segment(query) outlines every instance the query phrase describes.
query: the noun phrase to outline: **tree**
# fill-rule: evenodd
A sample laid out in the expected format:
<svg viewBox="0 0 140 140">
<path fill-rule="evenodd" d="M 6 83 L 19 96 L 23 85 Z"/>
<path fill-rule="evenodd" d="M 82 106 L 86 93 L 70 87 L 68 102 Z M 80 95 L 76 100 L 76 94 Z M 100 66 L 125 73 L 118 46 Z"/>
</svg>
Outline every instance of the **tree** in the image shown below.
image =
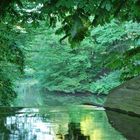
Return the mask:
<svg viewBox="0 0 140 140">
<path fill-rule="evenodd" d="M 6 1 L 2 0 L 0 6 L 1 4 L 0 9 L 1 9 L 3 14 L 8 13 L 8 15 L 14 19 L 15 19 L 18 24 L 29 23 L 37 24 L 40 20 L 45 20 L 49 21 L 50 26 L 56 26 L 56 24 L 59 20 L 61 23 L 61 28 L 56 32 L 59 33 L 63 32 L 65 33 L 64 37 L 62 37 L 61 41 L 66 38 L 68 37 L 70 43 L 76 43 L 84 39 L 84 38 L 87 34 L 91 26 L 95 26 L 101 24 L 103 24 L 110 21 L 114 18 L 116 18 L 120 20 L 134 20 L 139 22 L 140 20 L 140 1 L 138 0 L 93 0 L 66 0 L 68 1 L 62 0 L 27 0 L 29 1 L 23 0 L 10 0 Z"/>
<path fill-rule="evenodd" d="M 86 38 L 85 40 L 81 42 L 80 46 L 76 48 L 70 48 L 70 44 L 66 41 L 61 44 L 58 41 L 60 37 L 55 35 L 55 30 L 48 28 L 43 24 L 35 31 L 32 36 L 32 40 L 28 41 L 25 47 L 27 60 L 26 63 L 27 66 L 33 68 L 36 72 L 32 75 L 40 80 L 40 86 L 50 91 L 70 93 L 78 93 L 76 92 L 84 93 L 89 92 L 97 94 L 102 93 L 107 94 L 109 90 L 116 86 L 120 84 L 119 80 L 120 72 L 116 71 L 112 73 L 108 73 L 111 71 L 105 67 L 102 62 L 108 57 L 102 54 L 107 47 L 102 48 L 97 45 L 91 37 Z M 100 75 L 102 80 L 98 80 L 96 84 L 95 81 L 100 78 L 100 77 Z"/>
<path fill-rule="evenodd" d="M 17 28 L 23 29 L 24 28 L 29 31 L 33 29 L 33 27 L 37 28 L 42 20 L 46 21 L 47 26 L 54 27 L 58 27 L 55 34 L 59 34 L 61 44 L 65 44 L 65 40 L 67 37 L 72 47 L 74 47 L 90 35 L 90 31 L 95 27 L 95 31 L 92 32 L 92 36 L 93 40 L 89 37 L 94 43 L 93 43 L 96 47 L 92 48 L 88 42 L 88 47 L 85 45 L 81 45 L 81 51 L 78 47 L 73 50 L 66 48 L 64 48 L 65 53 L 61 56 L 71 60 L 72 65 L 75 63 L 76 66 L 82 67 L 80 64 L 81 58 L 83 62 L 84 61 L 88 60 L 88 63 L 83 63 L 85 67 L 80 71 L 80 76 L 76 79 L 73 78 L 74 81 L 78 80 L 77 84 L 82 82 L 81 77 L 86 79 L 85 81 L 89 81 L 96 75 L 90 75 L 94 68 L 95 72 L 99 72 L 92 63 L 97 60 L 96 65 L 100 64 L 98 68 L 105 67 L 110 65 L 113 70 L 120 68 L 124 75 L 122 79 L 128 79 L 139 74 L 139 34 L 136 30 L 139 29 L 137 23 L 133 22 L 133 28 L 136 24 L 136 29 L 130 31 L 124 34 L 124 27 L 118 28 L 121 24 L 120 23 L 114 24 L 112 29 L 118 33 L 114 32 L 114 37 L 113 35 L 109 38 L 107 38 L 109 31 L 107 27 L 112 28 L 110 24 L 106 25 L 106 23 L 108 23 L 113 19 L 118 19 L 117 21 L 121 22 L 126 20 L 130 20 L 138 22 L 140 21 L 140 1 L 138 0 L 131 1 L 131 0 L 67 0 L 24 0 L 0 0 L 0 24 L 1 28 L 0 43 L 0 76 L 4 78 L 0 78 L 1 88 L 0 86 L 1 93 L 5 92 L 3 84 L 8 89 L 14 93 L 12 89 L 12 76 L 3 76 L 10 71 L 23 71 L 24 61 L 24 56 L 19 44 L 20 39 L 19 38 L 21 34 L 17 32 Z M 56 45 L 53 44 L 52 46 L 57 46 L 59 47 L 51 50 L 55 52 L 55 49 L 62 52 L 63 50 L 57 42 Z M 66 67 L 67 73 L 70 71 L 73 71 L 73 75 L 76 74 L 73 66 L 73 70 L 69 67 Z M 105 58 L 105 64 L 100 62 Z M 122 41 L 128 45 L 121 45 Z M 59 57 L 59 61 L 66 60 Z M 120 51 L 116 51 L 120 48 L 124 48 Z M 62 67 L 64 63 L 58 63 Z M 67 83 L 73 83 L 67 79 Z M 114 57 L 115 61 L 110 62 Z M 89 53 L 92 49 L 92 55 Z M 114 29 L 116 26 L 119 30 Z M 100 27 L 97 25 L 105 25 Z M 134 44 L 132 49 L 131 44 Z M 86 73 L 91 73 L 89 74 L 85 76 Z M 136 42 L 137 45 L 132 43 Z M 50 48 L 47 48 L 50 52 Z M 69 54 L 69 51 L 73 53 Z M 100 59 L 102 55 L 103 59 Z M 94 59 L 96 57 L 99 59 Z M 0 94 L 4 97 L 3 94 Z M 83 73 L 83 77 L 81 76 Z"/>
<path fill-rule="evenodd" d="M 10 26 L 4 23 L 0 23 L 0 30 L 1 28 L 0 37 L 0 105 L 7 105 L 11 104 L 16 95 L 15 91 L 13 89 L 13 81 L 23 72 L 24 60 L 24 56 L 21 50 L 18 45 L 21 40 L 21 36 L 20 36 L 18 31 L 12 26 Z"/>
<path fill-rule="evenodd" d="M 90 92 L 98 94 L 102 93 L 106 94 L 113 88 L 119 85 L 124 81 L 134 77 L 140 73 L 139 66 L 139 53 L 133 53 L 134 50 L 140 48 L 138 47 L 139 41 L 139 23 L 130 21 L 131 22 L 120 22 L 117 20 L 112 20 L 111 22 L 106 24 L 102 26 L 100 25 L 95 28 L 91 28 L 91 36 L 84 39 L 78 47 L 72 49 L 67 41 L 63 41 L 62 45 L 58 41 L 61 36 L 55 36 L 55 30 L 60 27 L 54 28 L 53 29 L 46 27 L 45 23 L 41 24 L 39 28 L 35 30 L 31 37 L 32 39 L 28 41 L 26 47 L 24 48 L 28 50 L 27 55 L 27 65 L 35 69 L 35 73 L 36 77 L 40 80 L 42 87 L 47 89 L 50 91 L 55 91 L 72 93 L 81 92 Z"/>
<path fill-rule="evenodd" d="M 103 26 L 99 26 L 93 30 L 91 34 L 94 40 L 103 51 L 104 48 L 104 55 L 106 56 L 103 65 L 105 65 L 108 67 L 109 67 L 114 70 L 118 70 L 118 69 L 122 71 L 121 79 L 123 80 L 127 80 L 139 75 L 140 73 L 140 67 L 139 63 L 140 53 L 140 24 L 136 22 L 129 21 L 123 22 L 121 22 L 114 20 L 112 22 Z"/>
</svg>

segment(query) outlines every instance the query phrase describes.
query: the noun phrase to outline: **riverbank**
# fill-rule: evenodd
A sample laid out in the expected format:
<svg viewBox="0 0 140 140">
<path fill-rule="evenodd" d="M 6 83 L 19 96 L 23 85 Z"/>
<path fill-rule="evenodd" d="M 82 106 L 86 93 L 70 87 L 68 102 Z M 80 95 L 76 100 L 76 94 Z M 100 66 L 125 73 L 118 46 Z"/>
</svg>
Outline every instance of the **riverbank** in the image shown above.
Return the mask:
<svg viewBox="0 0 140 140">
<path fill-rule="evenodd" d="M 104 105 L 107 109 L 109 109 L 125 113 L 135 116 L 139 116 L 140 118 L 140 76 L 137 77 L 128 81 L 112 90 L 110 93 L 107 97 L 107 99 Z"/>
<path fill-rule="evenodd" d="M 103 95 L 99 96 L 89 93 L 80 93 L 70 94 L 62 92 L 54 92 L 44 91 L 40 89 L 38 81 L 34 79 L 24 79 L 19 82 L 16 83 L 16 87 L 18 87 L 14 90 L 17 92 L 17 98 L 16 98 L 13 106 L 23 107 L 31 107 L 48 106 L 59 106 L 64 105 L 64 106 L 68 104 L 76 105 L 91 104 L 98 104 L 103 105 L 106 99 L 106 96 Z"/>
</svg>

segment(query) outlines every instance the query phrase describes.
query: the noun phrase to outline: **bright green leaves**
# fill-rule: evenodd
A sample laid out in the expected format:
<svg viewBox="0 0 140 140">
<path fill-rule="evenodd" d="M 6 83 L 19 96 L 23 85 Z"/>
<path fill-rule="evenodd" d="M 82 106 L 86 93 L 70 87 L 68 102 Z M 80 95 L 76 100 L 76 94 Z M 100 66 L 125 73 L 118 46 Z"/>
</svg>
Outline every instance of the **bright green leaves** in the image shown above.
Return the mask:
<svg viewBox="0 0 140 140">
<path fill-rule="evenodd" d="M 93 72 L 97 71 L 94 69 L 93 71 L 92 56 L 91 52 L 92 46 L 88 41 L 82 43 L 82 46 L 74 49 L 70 48 L 68 43 L 67 42 L 63 42 L 63 44 L 59 44 L 58 42 L 59 38 L 58 36 L 54 35 L 53 30 L 46 29 L 45 31 L 45 28 L 43 34 L 40 35 L 38 31 L 38 33 L 32 41 L 31 49 L 36 49 L 41 50 L 37 53 L 27 53 L 28 57 L 29 67 L 33 67 L 36 71 L 35 76 L 37 77 L 36 78 L 40 79 L 41 85 L 42 87 L 47 89 L 50 91 L 57 91 L 69 93 L 84 92 L 88 91 L 89 83 L 93 76 Z M 48 34 L 45 37 L 44 34 Z M 53 46 L 52 48 L 52 44 L 56 44 Z M 40 42 L 39 46 L 37 43 Z M 42 39 L 43 37 L 44 35 L 44 39 Z"/>
<path fill-rule="evenodd" d="M 36 36 L 32 36 L 32 41 L 29 41 L 30 46 L 30 50 L 38 50 L 38 52 L 27 53 L 28 58 L 27 62 L 28 66 L 35 70 L 34 76 L 39 79 L 42 87 L 50 91 L 64 92 L 67 93 L 85 92 L 89 92 L 97 94 L 103 93 L 106 94 L 110 91 L 109 90 L 120 84 L 119 80 L 121 72 L 116 72 L 108 74 L 114 76 L 109 76 L 104 74 L 109 72 L 110 70 L 105 68 L 105 64 L 106 60 L 109 56 L 107 50 L 106 51 L 107 46 L 102 46 L 95 43 L 92 37 L 85 38 L 85 40 L 81 42 L 80 46 L 74 49 L 70 48 L 68 42 L 64 41 L 60 44 L 58 43 L 59 37 L 54 34 L 54 29 L 44 29 L 46 28 L 36 31 Z M 81 26 L 81 21 L 78 21 L 78 26 Z M 114 53 L 110 57 L 114 58 Z M 73 37 L 76 35 L 72 32 Z M 60 28 L 57 32 L 61 32 Z M 100 76 L 101 80 L 97 80 Z M 47 35 L 48 36 L 44 36 L 44 34 Z M 42 28 L 44 27 L 39 27 Z"/>
<path fill-rule="evenodd" d="M 36 68 L 42 72 L 36 74 L 43 75 L 47 79 L 40 78 L 47 88 L 54 90 L 61 90 L 73 92 L 77 91 L 88 90 L 87 82 L 92 82 L 92 79 L 99 73 L 101 68 L 108 67 L 113 70 L 121 69 L 123 79 L 131 78 L 139 74 L 139 55 L 138 51 L 140 31 L 138 22 L 130 22 L 122 23 L 119 21 L 123 20 L 130 19 L 139 21 L 139 1 L 123 0 L 59 0 L 36 0 L 22 1 L 18 0 L 16 1 L 3 1 L 0 7 L 4 10 L 9 6 L 10 11 L 7 11 L 7 17 L 4 23 L 11 23 L 19 26 L 23 24 L 26 28 L 41 25 L 41 20 L 45 20 L 52 28 L 59 28 L 56 32 L 57 34 L 61 34 L 61 36 L 56 37 L 52 31 L 47 31 L 43 28 L 40 32 L 44 35 L 39 35 L 33 39 L 31 46 L 37 46 L 39 50 L 43 49 L 44 53 L 37 53 L 39 54 L 31 57 L 37 61 L 39 58 L 41 64 Z M 10 32 L 9 36 L 3 30 L 1 36 L 1 49 L 0 62 L 7 62 L 13 65 L 19 66 L 19 67 L 22 72 L 24 60 L 24 55 L 18 45 L 13 45 L 18 35 L 9 29 L 6 30 Z M 67 39 L 71 45 L 74 48 L 77 44 L 82 48 L 77 48 L 73 49 L 66 46 L 70 46 L 65 39 Z M 94 27 L 91 33 L 92 37 L 89 39 L 86 38 L 93 25 Z M 119 19 L 108 24 L 107 23 L 115 17 Z M 33 67 L 35 67 L 36 63 L 33 63 Z M 60 38 L 61 45 L 58 43 Z M 79 45 L 81 41 L 83 45 Z M 17 5 L 13 4 L 16 2 Z"/>
<path fill-rule="evenodd" d="M 126 22 L 122 23 L 116 20 L 112 20 L 109 24 L 105 24 L 104 26 L 98 26 L 92 29 L 91 33 L 92 37 L 87 37 L 81 42 L 80 46 L 73 49 L 69 47 L 68 41 L 64 40 L 60 40 L 62 41 L 59 45 L 58 41 L 63 35 L 63 29 L 59 28 L 56 32 L 58 34 L 62 34 L 62 36 L 54 36 L 54 30 L 43 27 L 36 31 L 36 36 L 32 37 L 32 44 L 30 40 L 31 49 L 36 49 L 39 51 L 31 54 L 27 53 L 28 57 L 29 66 L 36 70 L 35 76 L 41 81 L 41 85 L 45 88 L 50 91 L 60 91 L 69 93 L 84 92 L 90 92 L 98 94 L 104 93 L 106 94 L 113 88 L 117 86 L 121 83 L 120 80 L 126 80 L 132 78 L 140 73 L 140 69 L 139 64 L 140 64 L 139 49 L 135 47 L 139 44 L 139 24 L 135 22 Z M 74 17 L 69 15 L 68 19 L 64 22 L 70 25 L 64 24 L 63 26 L 68 33 L 69 33 L 67 37 L 76 42 L 80 39 L 77 35 L 80 33 L 83 28 L 87 23 L 80 16 L 76 15 Z"/>
<path fill-rule="evenodd" d="M 93 92 L 100 94 L 108 94 L 110 90 L 114 88 L 115 87 L 119 86 L 121 83 L 119 80 L 121 72 L 119 71 L 116 71 L 112 72 L 107 75 L 105 75 L 101 77 L 96 82 L 92 82 L 90 86 L 90 90 Z"/>
<path fill-rule="evenodd" d="M 110 24 L 106 24 L 103 26 L 99 26 L 93 30 L 92 29 L 91 35 L 97 40 L 95 41 L 103 45 L 107 43 L 107 44 L 111 43 L 110 44 L 118 40 L 122 40 L 123 39 L 122 37 L 126 34 L 126 30 L 125 25 L 121 25 L 121 23 L 117 23 L 117 21 L 111 21 L 111 23 Z"/>
<path fill-rule="evenodd" d="M 121 79 L 126 80 L 134 77 L 140 74 L 139 68 L 139 64 L 138 63 L 136 64 L 139 60 L 139 53 L 140 51 L 138 45 L 139 47 L 140 31 L 140 25 L 139 23 L 130 21 L 130 22 L 121 23 L 117 21 L 113 21 L 109 24 L 107 24 L 103 26 L 99 26 L 92 31 L 92 35 L 95 42 L 103 48 L 106 48 L 105 51 L 106 52 L 105 57 L 105 62 L 106 66 L 114 70 L 120 69 L 122 71 L 122 75 Z"/>
<path fill-rule="evenodd" d="M 49 23 L 51 27 L 56 27 L 58 22 L 61 23 L 61 31 L 66 34 L 65 35 L 61 40 L 68 38 L 69 42 L 73 45 L 70 46 L 73 46 L 84 39 L 87 36 L 89 29 L 90 26 L 96 26 L 100 24 L 102 25 L 106 23 L 111 21 L 114 17 L 120 20 L 128 20 L 130 19 L 139 21 L 140 6 L 139 1 L 135 1 L 127 0 L 129 1 L 121 0 L 88 0 L 35 0 L 30 0 L 26 1 L 16 0 L 15 1 L 11 1 L 7 2 L 2 1 L 3 4 L 2 7 L 6 7 L 3 5 L 7 5 L 12 11 L 9 12 L 10 18 L 14 17 L 12 18 L 16 21 L 14 22 L 19 22 L 20 20 L 20 24 L 27 24 L 27 23 L 31 24 L 35 26 L 38 26 L 41 20 L 45 20 Z M 89 17 L 93 17 L 92 21 Z M 15 3 L 16 1 L 17 5 L 15 6 L 14 2 Z"/>
<path fill-rule="evenodd" d="M 16 9 L 13 8 L 15 13 L 17 13 L 18 20 L 23 21 L 20 23 L 24 23 L 30 22 L 33 24 L 38 25 L 37 23 L 41 20 L 45 20 L 49 21 L 49 23 L 53 28 L 57 23 L 58 21 L 61 22 L 62 28 L 61 26 L 61 31 L 65 32 L 65 37 L 61 39 L 69 38 L 68 39 L 69 41 L 72 45 L 83 40 L 86 36 L 88 32 L 90 26 L 92 21 L 93 26 L 95 26 L 99 24 L 105 24 L 103 23 L 110 21 L 117 14 L 119 14 L 121 20 L 121 14 L 123 18 L 125 10 L 130 16 L 131 18 L 131 13 L 128 13 L 129 8 L 134 6 L 135 8 L 138 1 L 125 3 L 125 1 L 121 1 L 113 0 L 114 1 L 107 0 L 104 1 L 100 0 L 96 1 L 90 0 L 66 0 L 68 1 L 62 0 L 51 0 L 47 1 L 42 0 L 38 1 L 22 1 L 22 5 L 20 0 L 17 1 L 18 7 L 14 8 Z M 91 21 L 90 22 L 89 18 L 93 15 L 94 19 L 95 20 Z M 138 13 L 139 9 L 138 11 L 139 5 L 134 11 L 136 12 L 134 13 Z M 130 7 L 129 3 L 133 4 Z M 136 14 L 135 14 L 134 15 L 134 19 Z"/>
</svg>

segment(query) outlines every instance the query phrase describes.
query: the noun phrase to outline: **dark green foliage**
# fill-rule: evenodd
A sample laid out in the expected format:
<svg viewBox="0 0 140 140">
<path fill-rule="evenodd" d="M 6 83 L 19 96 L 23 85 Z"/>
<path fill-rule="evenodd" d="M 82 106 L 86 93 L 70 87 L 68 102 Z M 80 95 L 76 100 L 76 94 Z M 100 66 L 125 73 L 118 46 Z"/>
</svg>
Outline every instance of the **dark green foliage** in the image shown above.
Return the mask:
<svg viewBox="0 0 140 140">
<path fill-rule="evenodd" d="M 13 18 L 12 21 L 16 20 L 15 21 L 20 23 L 20 24 L 32 22 L 32 24 L 36 26 L 39 22 L 41 20 L 46 20 L 48 21 L 50 26 L 55 27 L 57 22 L 61 22 L 61 27 L 58 31 L 66 34 L 62 37 L 61 41 L 62 40 L 68 37 L 69 41 L 72 45 L 79 42 L 83 40 L 88 33 L 88 29 L 89 30 L 91 26 L 96 26 L 100 24 L 103 24 L 110 21 L 114 18 L 116 18 L 120 20 L 133 20 L 140 21 L 140 1 L 138 0 L 133 0 L 135 1 L 129 0 L 111 0 L 113 1 L 107 0 L 66 0 L 68 1 L 62 0 L 14 0 L 10 0 L 6 1 L 2 0 L 1 3 L 0 9 L 2 9 L 3 13 L 8 13 L 9 16 Z"/>
<path fill-rule="evenodd" d="M 122 74 L 121 79 L 123 80 L 127 80 L 132 78 L 140 74 L 139 58 L 140 58 L 139 54 L 140 36 L 140 24 L 136 22 L 131 22 L 133 21 L 121 23 L 117 21 L 113 21 L 109 24 L 104 25 L 106 26 L 99 26 L 92 31 L 92 34 L 93 38 L 97 45 L 99 45 L 103 50 L 104 48 L 104 58 L 105 56 L 104 65 L 113 69 L 118 70 L 118 69 L 122 71 Z"/>
<path fill-rule="evenodd" d="M 103 24 L 110 21 L 110 20 L 114 18 L 118 18 L 122 20 L 126 20 L 133 19 L 139 21 L 140 19 L 140 12 L 139 1 L 135 1 L 115 0 L 114 1 L 104 0 L 105 1 L 99 0 L 94 1 L 92 0 L 70 0 L 66 1 L 62 0 L 56 0 L 54 1 L 45 1 L 43 6 L 40 10 L 42 15 L 44 12 L 47 16 L 47 20 L 49 17 L 49 21 L 51 26 L 55 26 L 55 25 L 57 21 L 61 21 L 62 25 L 61 29 L 65 34 L 65 36 L 61 39 L 68 37 L 71 44 L 74 42 L 78 42 L 84 39 L 90 26 L 95 26 L 99 24 Z"/>
<path fill-rule="evenodd" d="M 16 97 L 16 94 L 14 90 L 13 89 L 13 82 L 22 71 L 23 73 L 24 57 L 24 56 L 21 50 L 18 46 L 18 41 L 20 41 L 19 34 L 17 31 L 15 31 L 14 27 L 11 26 L 4 23 L 0 23 L 0 31 L 1 29 L 0 36 L 0 105 L 10 105 L 15 97 Z"/>
<path fill-rule="evenodd" d="M 140 0 L 111 0 L 113 1 L 105 0 L 66 0 L 8 0 L 6 1 L 2 0 L 0 3 L 0 78 L 0 88 L 1 104 L 7 104 L 15 95 L 14 91 L 12 89 L 12 82 L 24 69 L 24 53 L 31 52 L 26 55 L 31 57 L 34 61 L 27 59 L 27 64 L 35 69 L 35 74 L 40 79 L 43 86 L 44 87 L 51 91 L 78 92 L 89 92 L 106 93 L 114 87 L 120 84 L 119 80 L 120 76 L 123 81 L 139 75 L 140 71 L 139 53 L 140 41 L 140 27 L 138 22 L 140 21 Z M 21 30 L 25 32 L 24 27 L 28 33 L 28 36 L 30 31 L 34 34 L 28 37 L 26 46 L 31 46 L 28 48 L 21 48 L 24 44 L 24 38 L 26 35 L 21 34 Z M 56 30 L 49 29 L 48 25 Z M 6 98 L 6 103 L 2 101 Z M 43 19 L 46 23 L 42 24 Z M 130 22 L 121 22 L 127 20 Z M 58 34 L 57 38 L 54 34 Z"/>
<path fill-rule="evenodd" d="M 4 74 L 0 69 L 0 106 L 10 105 L 15 97 L 16 97 L 16 93 L 13 91 L 12 84 L 10 78 L 9 80 L 5 74 L 4 76 Z"/>
</svg>

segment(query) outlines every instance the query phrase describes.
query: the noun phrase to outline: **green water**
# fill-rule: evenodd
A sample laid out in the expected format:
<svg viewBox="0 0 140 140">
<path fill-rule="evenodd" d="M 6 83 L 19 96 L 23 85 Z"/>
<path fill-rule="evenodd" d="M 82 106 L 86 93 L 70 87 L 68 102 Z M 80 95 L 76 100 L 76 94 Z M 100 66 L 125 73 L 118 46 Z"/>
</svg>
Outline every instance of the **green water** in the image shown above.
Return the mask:
<svg viewBox="0 0 140 140">
<path fill-rule="evenodd" d="M 104 103 L 106 97 L 98 97 L 92 94 L 72 94 L 54 93 L 49 93 L 46 91 L 40 91 L 40 85 L 39 85 L 37 80 L 33 79 L 26 79 L 17 83 L 17 88 L 15 89 L 18 95 L 17 98 L 14 103 L 13 106 L 20 107 L 36 107 L 53 106 L 65 106 L 69 104 L 70 105 L 79 105 L 87 103 L 91 103 L 102 104 Z"/>
<path fill-rule="evenodd" d="M 27 80 L 29 81 L 24 81 L 18 84 L 17 89 L 18 96 L 13 105 L 14 106 L 10 108 L 0 107 L 0 140 L 140 140 L 140 118 L 130 116 L 123 114 L 110 111 L 106 111 L 104 108 L 86 105 L 81 105 L 88 102 L 91 103 L 97 103 L 101 104 L 105 101 L 105 97 L 98 97 L 86 94 L 81 96 L 70 95 L 52 94 L 44 93 L 40 91 L 37 85 L 37 81 L 33 81 Z"/>
<path fill-rule="evenodd" d="M 65 107 L 61 106 L 60 107 L 56 107 L 34 108 L 13 108 L 12 111 L 6 111 L 0 114 L 0 140 L 126 140 L 125 136 L 120 135 L 122 134 L 114 129 L 108 121 L 107 115 L 103 109 L 104 108 L 98 108 L 86 106 L 69 106 Z M 2 111 L 3 107 L 1 110 Z"/>
</svg>

